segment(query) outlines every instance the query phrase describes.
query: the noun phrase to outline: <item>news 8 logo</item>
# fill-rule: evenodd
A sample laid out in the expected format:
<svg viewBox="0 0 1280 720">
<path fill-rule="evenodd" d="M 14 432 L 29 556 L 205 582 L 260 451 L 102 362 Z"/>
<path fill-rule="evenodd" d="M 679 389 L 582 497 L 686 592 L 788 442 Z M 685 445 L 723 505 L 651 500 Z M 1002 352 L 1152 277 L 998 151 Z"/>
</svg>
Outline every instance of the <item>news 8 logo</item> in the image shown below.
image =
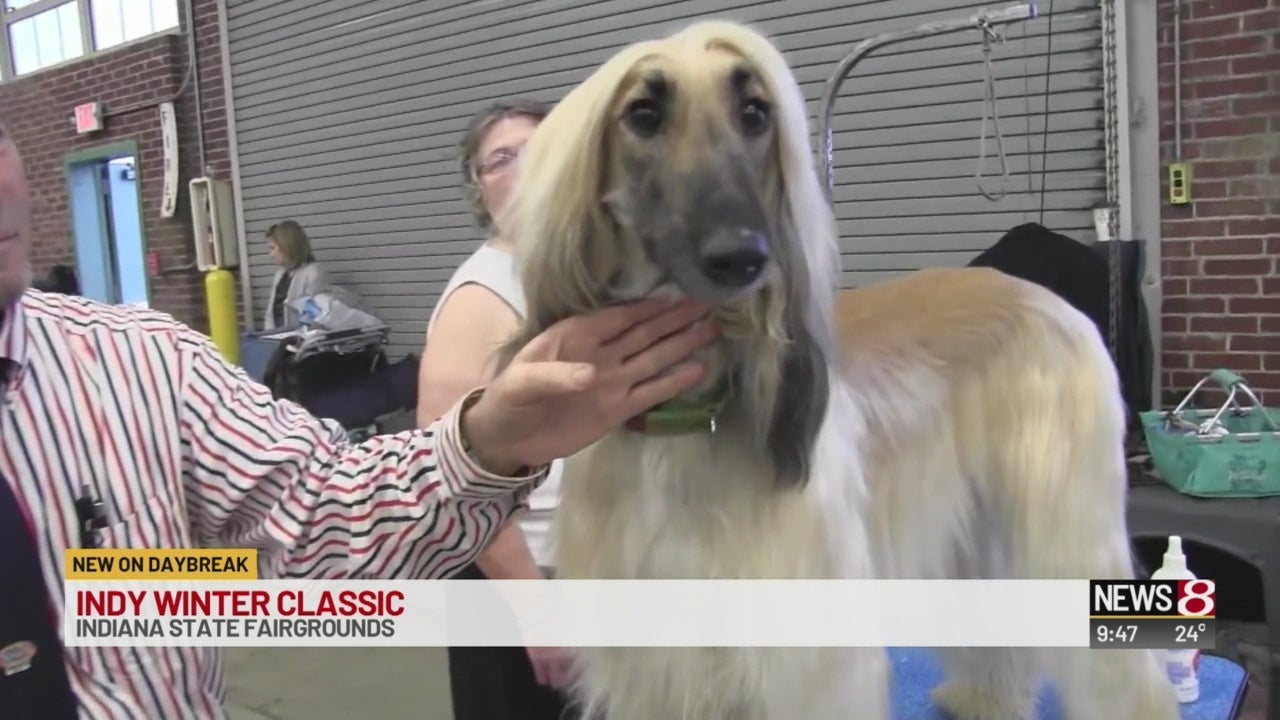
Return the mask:
<svg viewBox="0 0 1280 720">
<path fill-rule="evenodd" d="M 1199 618 L 1214 618 L 1216 608 L 1216 581 L 1204 579 L 1184 580 L 1136 580 L 1091 580 L 1091 616 L 1105 618 L 1128 617 Z"/>
<path fill-rule="evenodd" d="M 1215 615 L 1216 601 L 1216 584 L 1214 580 L 1200 579 L 1184 580 L 1178 582 L 1177 603 L 1177 611 L 1180 616 L 1201 617 L 1211 617 Z"/>
</svg>

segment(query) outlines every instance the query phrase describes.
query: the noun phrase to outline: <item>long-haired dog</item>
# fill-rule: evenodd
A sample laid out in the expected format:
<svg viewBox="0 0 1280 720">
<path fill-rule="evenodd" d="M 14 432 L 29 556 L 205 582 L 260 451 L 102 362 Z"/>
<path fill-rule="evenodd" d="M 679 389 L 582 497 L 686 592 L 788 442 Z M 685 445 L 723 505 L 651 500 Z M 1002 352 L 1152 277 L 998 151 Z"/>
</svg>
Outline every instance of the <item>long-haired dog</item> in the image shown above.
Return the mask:
<svg viewBox="0 0 1280 720">
<path fill-rule="evenodd" d="M 603 440 L 568 463 L 555 527 L 560 578 L 1132 578 L 1125 518 L 1124 420 L 1114 368 L 1090 321 L 1045 289 L 987 270 L 925 271 L 901 281 L 837 295 L 840 263 L 836 225 L 813 165 L 805 100 L 783 57 L 767 39 L 744 25 L 701 21 L 665 39 L 628 46 L 562 99 L 521 154 L 519 186 L 505 223 L 518 231 L 529 318 L 510 347 L 517 347 L 557 320 L 619 301 L 662 292 L 711 302 L 724 339 L 703 358 L 711 370 L 703 388 Z M 579 694 L 588 716 L 619 720 L 886 720 L 889 680 L 884 650 L 862 648 L 583 648 Z M 1042 676 L 1057 684 L 1070 720 L 1173 720 L 1178 708 L 1155 654 L 1135 651 L 977 649 L 943 652 L 949 678 L 934 697 L 960 720 L 1029 720 Z"/>
</svg>

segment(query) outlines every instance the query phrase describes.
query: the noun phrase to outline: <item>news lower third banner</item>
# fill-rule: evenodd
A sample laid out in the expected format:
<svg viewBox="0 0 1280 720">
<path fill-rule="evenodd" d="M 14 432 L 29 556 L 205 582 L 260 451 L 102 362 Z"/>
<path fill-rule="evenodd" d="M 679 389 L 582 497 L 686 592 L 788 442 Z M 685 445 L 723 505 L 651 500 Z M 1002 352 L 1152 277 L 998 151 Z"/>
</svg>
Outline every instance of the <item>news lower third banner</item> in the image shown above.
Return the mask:
<svg viewBox="0 0 1280 720">
<path fill-rule="evenodd" d="M 255 550 L 68 550 L 66 558 L 64 637 L 67 646 L 377 647 L 541 646 L 548 647 L 1128 647 L 1213 647 L 1213 582 L 1191 587 L 1181 581 L 1002 580 L 620 580 L 482 581 L 430 580 L 260 580 Z"/>
</svg>

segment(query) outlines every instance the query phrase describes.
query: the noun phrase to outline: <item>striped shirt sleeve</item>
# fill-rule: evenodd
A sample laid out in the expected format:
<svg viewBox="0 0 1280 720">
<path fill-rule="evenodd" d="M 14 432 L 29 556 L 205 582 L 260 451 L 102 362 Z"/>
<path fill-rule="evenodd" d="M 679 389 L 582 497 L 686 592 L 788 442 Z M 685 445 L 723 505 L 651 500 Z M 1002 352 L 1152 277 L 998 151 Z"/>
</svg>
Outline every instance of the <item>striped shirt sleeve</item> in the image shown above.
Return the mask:
<svg viewBox="0 0 1280 720">
<path fill-rule="evenodd" d="M 546 467 L 522 478 L 499 477 L 480 470 L 462 447 L 459 428 L 461 402 L 429 427 L 352 444 L 336 422 L 316 419 L 295 403 L 273 400 L 270 391 L 224 360 L 209 340 L 193 332 L 181 340 L 181 446 L 188 519 L 200 545 L 223 547 L 256 547 L 263 551 L 259 564 L 265 577 L 331 577 L 438 578 L 451 576 L 471 561 L 515 512 L 524 509 L 528 493 L 545 479 Z"/>
</svg>

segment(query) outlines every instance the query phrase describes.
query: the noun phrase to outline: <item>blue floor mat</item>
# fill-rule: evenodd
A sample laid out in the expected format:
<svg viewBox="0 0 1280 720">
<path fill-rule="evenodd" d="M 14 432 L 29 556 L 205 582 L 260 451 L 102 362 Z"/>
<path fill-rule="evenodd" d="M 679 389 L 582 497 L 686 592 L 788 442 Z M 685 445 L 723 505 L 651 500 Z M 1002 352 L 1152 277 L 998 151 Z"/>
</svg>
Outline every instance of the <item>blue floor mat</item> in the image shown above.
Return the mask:
<svg viewBox="0 0 1280 720">
<path fill-rule="evenodd" d="M 889 650 L 893 669 L 893 691 L 892 704 L 894 720 L 949 720 L 942 712 L 932 706 L 930 692 L 943 681 L 942 671 L 934 654 L 927 650 L 914 648 Z M 1247 680 L 1246 672 L 1238 665 L 1222 657 L 1202 656 L 1200 667 L 1200 697 L 1197 702 L 1182 705 L 1182 720 L 1233 720 L 1237 715 Z M 1052 688 L 1047 688 L 1041 697 L 1039 720 L 1063 720 L 1060 703 Z"/>
</svg>

